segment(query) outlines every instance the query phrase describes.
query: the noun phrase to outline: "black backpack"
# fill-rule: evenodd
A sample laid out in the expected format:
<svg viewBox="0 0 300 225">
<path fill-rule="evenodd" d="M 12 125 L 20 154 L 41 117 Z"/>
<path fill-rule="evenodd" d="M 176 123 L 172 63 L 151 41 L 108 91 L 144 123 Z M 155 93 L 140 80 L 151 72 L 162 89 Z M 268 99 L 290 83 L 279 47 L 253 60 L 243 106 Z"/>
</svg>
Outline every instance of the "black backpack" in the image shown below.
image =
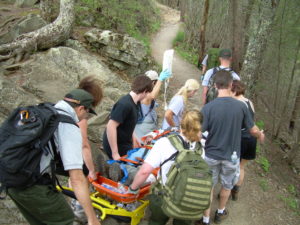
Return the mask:
<svg viewBox="0 0 300 225">
<path fill-rule="evenodd" d="M 4 189 L 13 187 L 16 188 L 27 188 L 37 183 L 43 174 L 40 170 L 40 163 L 42 155 L 46 155 L 51 154 L 51 162 L 49 166 L 51 168 L 52 180 L 56 180 L 54 178 L 55 165 L 60 158 L 56 150 L 56 146 L 54 142 L 54 133 L 58 126 L 59 122 L 69 123 L 78 126 L 70 116 L 59 114 L 58 110 L 62 111 L 64 110 L 56 109 L 52 103 L 43 103 L 38 105 L 16 108 L 3 123 L 0 128 L 0 184 L 1 182 L 0 193 Z"/>
<path fill-rule="evenodd" d="M 211 101 L 218 97 L 218 91 L 216 87 L 215 88 L 215 83 L 214 78 L 215 74 L 219 71 L 223 71 L 222 70 L 230 72 L 232 74 L 233 71 L 231 70 L 226 70 L 226 68 L 222 69 L 219 67 L 215 67 L 214 69 L 213 67 L 213 72 L 210 78 L 208 86 L 208 90 L 206 94 L 206 104 Z"/>
</svg>

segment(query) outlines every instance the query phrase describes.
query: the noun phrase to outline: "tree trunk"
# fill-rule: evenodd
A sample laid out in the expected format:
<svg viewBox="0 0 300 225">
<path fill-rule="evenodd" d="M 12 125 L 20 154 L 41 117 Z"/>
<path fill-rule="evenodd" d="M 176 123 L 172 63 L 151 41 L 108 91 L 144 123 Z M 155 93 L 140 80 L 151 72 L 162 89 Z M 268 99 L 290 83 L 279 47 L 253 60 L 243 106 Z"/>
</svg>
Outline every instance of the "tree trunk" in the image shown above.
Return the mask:
<svg viewBox="0 0 300 225">
<path fill-rule="evenodd" d="M 292 95 L 292 84 L 294 84 L 298 78 L 295 76 L 300 72 L 299 68 L 300 63 L 297 61 L 299 61 L 300 53 L 300 40 L 298 40 L 297 51 L 295 56 L 294 65 L 292 71 L 291 77 L 288 85 L 287 91 L 283 108 L 283 110 L 280 114 L 276 114 L 276 108 L 274 108 L 275 114 L 279 120 L 278 127 L 277 125 L 276 131 L 274 134 L 274 135 L 276 139 L 279 135 L 280 130 L 282 126 L 287 119 L 287 118 L 282 115 L 287 115 L 287 112 L 289 108 L 289 103 L 288 99 L 291 99 Z M 298 106 L 299 102 L 297 103 L 297 99 L 299 101 L 300 89 L 299 87 L 296 98 L 295 103 L 294 109 L 292 113 L 291 123 L 295 122 L 294 118 L 293 118 L 296 114 L 296 110 Z M 275 93 L 279 92 L 278 91 L 277 89 Z M 300 105 L 298 109 L 300 110 Z M 274 124 L 273 122 L 273 126 L 275 126 Z"/>
<path fill-rule="evenodd" d="M 258 25 L 256 29 L 251 33 L 253 33 L 250 37 L 249 42 L 245 56 L 242 70 L 241 75 L 244 81 L 247 85 L 250 95 L 253 99 L 255 85 L 260 68 L 262 60 L 262 55 L 264 52 L 274 20 L 275 13 L 276 7 L 268 1 L 260 1 L 260 6 L 259 4 L 260 10 L 260 20 Z"/>
<path fill-rule="evenodd" d="M 204 57 L 205 51 L 205 39 L 206 25 L 208 20 L 209 6 L 209 0 L 205 0 L 204 4 L 203 13 L 201 21 L 200 30 L 200 47 L 198 59 L 198 67 L 200 68 L 202 61 Z"/>
<path fill-rule="evenodd" d="M 293 136 L 295 137 L 295 141 L 289 154 L 289 157 L 293 166 L 295 166 L 300 172 L 300 86 L 298 86 L 298 89 L 295 104 L 293 109 L 292 118 L 290 122 L 290 128 L 292 127 Z"/>
<path fill-rule="evenodd" d="M 186 2 L 179 1 L 181 2 L 179 2 L 180 14 L 180 21 L 185 22 L 185 18 L 186 8 Z"/>
<path fill-rule="evenodd" d="M 30 52 L 42 49 L 46 49 L 57 45 L 63 42 L 68 39 L 71 33 L 72 28 L 75 17 L 74 12 L 74 0 L 60 0 L 60 11 L 59 15 L 56 20 L 52 23 L 45 26 L 35 31 L 25 34 L 21 35 L 14 41 L 12 43 L 0 45 L 0 54 L 7 54 L 13 52 L 10 56 L 14 56 L 18 54 L 23 54 L 27 52 Z"/>
</svg>

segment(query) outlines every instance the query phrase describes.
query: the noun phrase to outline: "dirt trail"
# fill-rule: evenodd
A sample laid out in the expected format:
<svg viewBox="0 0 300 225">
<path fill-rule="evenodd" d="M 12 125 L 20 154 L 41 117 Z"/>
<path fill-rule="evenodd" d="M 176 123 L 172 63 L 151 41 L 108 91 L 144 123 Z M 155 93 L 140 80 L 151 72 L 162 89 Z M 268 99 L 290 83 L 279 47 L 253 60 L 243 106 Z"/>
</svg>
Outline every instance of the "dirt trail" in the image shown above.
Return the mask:
<svg viewBox="0 0 300 225">
<path fill-rule="evenodd" d="M 158 4 L 159 9 L 160 8 L 163 19 L 162 26 L 160 30 L 153 38 L 151 44 L 151 49 L 152 55 L 159 64 L 162 64 L 163 56 L 164 51 L 172 48 L 172 42 L 176 35 L 180 27 L 180 13 L 176 10 L 170 8 L 160 4 Z M 177 92 L 172 93 L 172 89 L 178 91 L 180 87 L 184 85 L 185 81 L 188 79 L 193 78 L 199 81 L 200 73 L 201 71 L 195 66 L 182 59 L 179 55 L 175 53 L 173 60 L 172 77 L 170 80 L 170 91 L 168 101 L 170 101 L 170 97 Z M 199 106 L 200 104 L 200 96 L 201 90 L 191 99 L 191 102 Z"/>
<path fill-rule="evenodd" d="M 276 225 L 283 224 L 294 225 L 299 224 L 298 216 L 295 216 L 294 212 L 287 208 L 279 196 L 284 196 L 286 191 L 281 183 L 280 178 L 276 180 L 276 175 L 272 173 L 272 178 L 268 176 L 265 177 L 261 176 L 261 168 L 253 161 L 247 164 L 244 185 L 240 192 L 240 199 L 236 202 L 229 200 L 227 204 L 227 208 L 229 211 L 229 218 L 222 222 L 223 225 Z M 172 41 L 175 37 L 180 26 L 180 12 L 160 4 L 158 4 L 163 18 L 162 26 L 160 30 L 153 38 L 151 46 L 152 55 L 159 64 L 162 64 L 163 52 L 168 49 L 172 48 Z M 173 77 L 170 81 L 170 86 L 168 102 L 169 102 L 171 97 L 184 83 L 187 79 L 192 78 L 199 80 L 200 72 L 196 67 L 185 61 L 176 54 L 173 61 Z M 211 218 L 213 218 L 218 202 L 216 196 L 221 186 L 216 186 L 212 205 Z M 191 102 L 194 108 L 199 108 L 201 88 L 196 96 L 193 98 Z"/>
</svg>

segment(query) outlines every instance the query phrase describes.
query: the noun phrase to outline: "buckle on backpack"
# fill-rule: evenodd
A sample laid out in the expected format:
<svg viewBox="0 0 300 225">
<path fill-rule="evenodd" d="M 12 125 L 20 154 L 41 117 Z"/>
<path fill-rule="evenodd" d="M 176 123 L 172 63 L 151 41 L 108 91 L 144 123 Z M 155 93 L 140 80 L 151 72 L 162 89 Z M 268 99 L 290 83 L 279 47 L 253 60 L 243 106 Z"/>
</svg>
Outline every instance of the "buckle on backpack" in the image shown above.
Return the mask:
<svg viewBox="0 0 300 225">
<path fill-rule="evenodd" d="M 27 110 L 23 110 L 21 111 L 20 112 L 20 119 L 22 120 L 26 119 L 27 120 L 29 116 L 29 112 Z"/>
</svg>

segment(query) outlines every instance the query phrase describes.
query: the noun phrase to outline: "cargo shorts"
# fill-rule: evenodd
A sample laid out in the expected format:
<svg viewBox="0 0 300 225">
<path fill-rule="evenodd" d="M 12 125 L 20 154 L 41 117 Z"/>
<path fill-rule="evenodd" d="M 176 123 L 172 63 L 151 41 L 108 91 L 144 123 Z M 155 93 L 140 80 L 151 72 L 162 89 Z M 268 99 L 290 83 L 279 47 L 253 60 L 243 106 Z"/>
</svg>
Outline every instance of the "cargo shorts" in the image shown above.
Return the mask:
<svg viewBox="0 0 300 225">
<path fill-rule="evenodd" d="M 220 180 L 222 187 L 228 190 L 231 190 L 236 183 L 238 182 L 240 173 L 240 169 L 239 160 L 238 163 L 234 164 L 230 161 L 226 160 L 217 160 L 209 158 L 205 156 L 205 160 L 209 167 L 212 172 L 213 185 L 215 186 L 218 182 Z"/>
</svg>

